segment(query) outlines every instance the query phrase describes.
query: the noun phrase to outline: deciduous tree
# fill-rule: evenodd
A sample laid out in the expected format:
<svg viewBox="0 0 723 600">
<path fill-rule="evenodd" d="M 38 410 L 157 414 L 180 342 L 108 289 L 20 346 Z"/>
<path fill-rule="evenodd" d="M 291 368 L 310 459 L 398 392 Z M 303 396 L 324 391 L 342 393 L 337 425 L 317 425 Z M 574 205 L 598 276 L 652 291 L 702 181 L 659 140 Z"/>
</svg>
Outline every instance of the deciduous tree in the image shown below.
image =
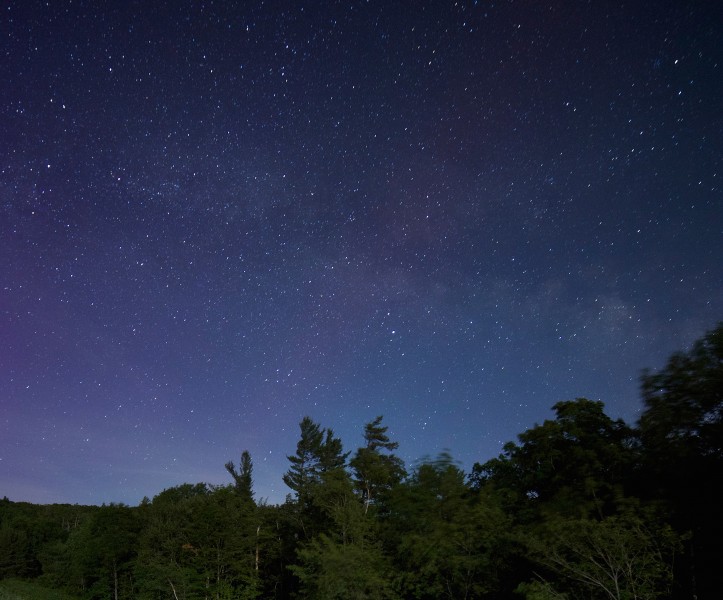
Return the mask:
<svg viewBox="0 0 723 600">
<path fill-rule="evenodd" d="M 644 469 L 640 473 L 639 494 L 652 500 L 658 499 L 670 506 L 672 522 L 678 530 L 691 532 L 683 558 L 676 563 L 678 578 L 684 582 L 689 594 L 704 598 L 717 596 L 719 592 L 719 571 L 723 561 L 723 521 L 720 517 L 719 505 L 723 492 L 723 322 L 718 327 L 696 342 L 689 351 L 674 354 L 660 372 L 644 372 L 642 379 L 642 392 L 645 408 L 639 421 L 639 432 L 642 445 Z"/>
<path fill-rule="evenodd" d="M 548 591 L 577 596 L 610 600 L 652 600 L 668 595 L 672 579 L 672 556 L 677 547 L 679 538 L 668 525 L 662 524 L 643 511 L 629 506 L 618 514 L 600 519 L 588 518 L 567 518 L 557 515 L 552 516 L 530 533 L 523 534 L 532 556 L 537 562 L 562 578 L 557 584 L 548 587 Z M 532 587 L 528 591 L 540 592 L 540 587 Z"/>
</svg>

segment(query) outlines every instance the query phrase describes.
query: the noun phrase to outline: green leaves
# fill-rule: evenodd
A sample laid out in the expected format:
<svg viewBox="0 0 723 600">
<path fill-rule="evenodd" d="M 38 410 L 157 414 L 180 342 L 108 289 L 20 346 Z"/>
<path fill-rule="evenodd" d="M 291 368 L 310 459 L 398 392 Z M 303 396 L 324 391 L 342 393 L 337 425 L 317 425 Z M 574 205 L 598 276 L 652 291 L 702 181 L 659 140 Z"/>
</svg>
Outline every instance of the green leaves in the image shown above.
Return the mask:
<svg viewBox="0 0 723 600">
<path fill-rule="evenodd" d="M 643 497 L 660 500 L 669 508 L 671 521 L 681 531 L 691 531 L 682 560 L 676 561 L 677 575 L 687 583 L 693 595 L 716 597 L 719 587 L 719 568 L 723 562 L 720 541 L 723 536 L 723 521 L 720 517 L 720 500 L 723 495 L 723 323 L 692 346 L 690 351 L 673 355 L 664 368 L 658 373 L 645 372 L 642 378 L 642 391 L 645 408 L 638 424 L 642 453 L 639 493 Z"/>
<path fill-rule="evenodd" d="M 508 442 L 499 457 L 474 466 L 469 476 L 446 454 L 422 462 L 408 475 L 380 415 L 364 426 L 364 442 L 348 464 L 341 440 L 307 416 L 300 422 L 300 437 L 283 479 L 293 492 L 282 506 L 257 505 L 253 497 L 253 465 L 249 452 L 242 452 L 239 464 L 226 463 L 232 485 L 185 484 L 166 490 L 135 508 L 116 505 L 100 507 L 36 506 L 0 500 L 0 577 L 33 577 L 91 600 L 103 598 L 159 600 L 289 598 L 378 600 L 511 597 L 514 592 L 531 600 L 573 599 L 648 600 L 672 593 L 681 596 L 717 597 L 722 527 L 717 506 L 723 493 L 722 415 L 723 411 L 723 324 L 685 353 L 674 355 L 660 373 L 643 375 L 644 410 L 637 430 L 605 414 L 603 403 L 582 398 L 554 404 L 554 417 L 521 433 L 516 443 Z"/>
<path fill-rule="evenodd" d="M 238 494 L 235 487 L 180 486 L 163 492 L 149 505 L 143 507 L 144 528 L 139 547 L 139 558 L 136 569 L 137 584 L 141 590 L 163 597 L 193 598 L 208 595 L 237 598 L 241 593 L 246 598 L 257 597 L 260 591 L 257 569 L 257 541 L 259 521 L 256 517 L 256 506 Z"/>
<path fill-rule="evenodd" d="M 366 445 L 358 449 L 356 454 L 350 463 L 354 473 L 356 488 L 360 491 L 365 507 L 365 511 L 382 496 L 386 495 L 392 487 L 400 482 L 406 474 L 404 468 L 403 461 L 390 452 L 398 448 L 398 443 L 390 441 L 386 433 L 387 427 L 381 425 L 383 416 L 379 416 L 365 426 L 364 437 Z M 391 454 L 381 453 L 384 449 Z"/>
<path fill-rule="evenodd" d="M 321 600 L 354 600 L 389 599 L 394 598 L 390 583 L 390 569 L 378 545 L 369 543 L 342 543 L 322 534 L 298 551 L 300 564 L 290 567 L 300 580 L 305 597 Z"/>
<path fill-rule="evenodd" d="M 243 450 L 239 467 L 240 471 L 237 472 L 235 465 L 232 461 L 226 462 L 225 467 L 233 479 L 236 493 L 247 502 L 253 502 L 253 465 L 249 451 Z"/>
<path fill-rule="evenodd" d="M 708 457 L 717 460 L 723 459 L 723 323 L 716 329 L 694 344 L 690 352 L 673 354 L 663 370 L 655 374 L 644 372 L 642 379 L 642 394 L 646 409 L 639 420 L 640 434 L 645 445 L 651 452 L 667 454 L 669 458 Z"/>
<path fill-rule="evenodd" d="M 346 457 L 339 439 L 335 438 L 331 430 L 323 430 L 306 417 L 300 424 L 301 436 L 295 456 L 290 456 L 291 467 L 284 480 L 297 494 L 295 509 L 302 527 L 303 539 L 296 552 L 296 559 L 289 569 L 297 578 L 304 597 L 324 599 L 342 599 L 391 598 L 389 566 L 376 537 L 374 521 L 366 516 L 368 503 L 363 504 L 354 492 L 354 485 L 346 468 Z M 380 428 L 380 417 L 374 422 L 376 430 L 368 427 L 368 446 L 357 453 L 354 463 L 363 451 L 367 451 L 365 465 L 380 465 L 378 448 L 396 448 L 384 435 L 386 428 Z M 383 481 L 387 485 L 391 484 L 388 473 Z"/>
<path fill-rule="evenodd" d="M 536 511 L 542 508 L 580 516 L 612 510 L 635 456 L 632 450 L 632 431 L 621 421 L 613 421 L 604 412 L 602 403 L 581 398 L 574 401 L 559 402 L 554 407 L 556 418 L 535 426 L 518 436 L 519 444 L 507 443 L 503 455 L 482 465 L 474 465 L 472 484 L 481 486 L 487 483 L 507 492 L 522 516 L 529 510 L 525 518 L 535 518 Z"/>
<path fill-rule="evenodd" d="M 283 481 L 290 488 L 296 492 L 297 498 L 301 504 L 308 504 L 312 499 L 314 487 L 320 483 L 322 474 L 337 469 L 343 468 L 345 464 L 347 455 L 343 454 L 341 439 L 335 438 L 331 429 L 323 430 L 307 416 L 300 423 L 301 436 L 297 446 L 296 454 L 287 457 L 291 465 L 289 470 L 283 477 Z"/>
<path fill-rule="evenodd" d="M 495 588 L 499 563 L 504 557 L 502 550 L 508 520 L 492 496 L 472 493 L 464 482 L 464 474 L 453 462 L 449 455 L 443 454 L 434 461 L 425 462 L 418 466 L 409 480 L 394 489 L 390 502 L 390 511 L 394 517 L 388 521 L 391 532 L 386 536 L 395 546 L 397 569 L 396 583 L 403 596 L 417 598 L 468 598 L 479 597 Z"/>
<path fill-rule="evenodd" d="M 619 600 L 653 600 L 668 592 L 672 581 L 672 556 L 679 544 L 679 538 L 668 525 L 659 523 L 649 512 L 628 508 L 616 515 L 599 519 L 572 519 L 559 516 L 550 517 L 532 532 L 523 537 L 533 559 L 564 579 L 554 588 L 575 595 L 578 591 L 585 597 Z M 536 586 L 533 591 L 541 591 Z"/>
</svg>

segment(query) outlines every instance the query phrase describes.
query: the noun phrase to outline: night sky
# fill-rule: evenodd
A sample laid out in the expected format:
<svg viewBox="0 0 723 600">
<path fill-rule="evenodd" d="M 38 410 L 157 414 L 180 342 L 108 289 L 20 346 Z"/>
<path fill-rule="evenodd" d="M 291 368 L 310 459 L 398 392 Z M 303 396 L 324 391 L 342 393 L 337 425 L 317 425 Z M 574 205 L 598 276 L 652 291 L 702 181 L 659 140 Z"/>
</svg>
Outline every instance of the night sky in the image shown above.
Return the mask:
<svg viewBox="0 0 723 600">
<path fill-rule="evenodd" d="M 231 483 L 223 465 L 247 448 L 253 456 L 256 496 L 280 503 L 289 491 L 281 481 L 305 414 L 334 431 L 352 453 L 361 444 L 363 425 L 381 413 L 406 465 L 448 449 L 464 469 L 497 455 L 517 434 L 551 416 L 554 402 L 582 397 L 604 401 L 609 415 L 634 423 L 641 409 L 640 370 L 659 367 L 723 319 L 723 193 L 723 59 L 720 8 L 716 2 L 451 1 L 237 2 L 6 1 L 0 17 L 0 493 L 14 501 L 135 504 L 181 482 Z"/>
</svg>

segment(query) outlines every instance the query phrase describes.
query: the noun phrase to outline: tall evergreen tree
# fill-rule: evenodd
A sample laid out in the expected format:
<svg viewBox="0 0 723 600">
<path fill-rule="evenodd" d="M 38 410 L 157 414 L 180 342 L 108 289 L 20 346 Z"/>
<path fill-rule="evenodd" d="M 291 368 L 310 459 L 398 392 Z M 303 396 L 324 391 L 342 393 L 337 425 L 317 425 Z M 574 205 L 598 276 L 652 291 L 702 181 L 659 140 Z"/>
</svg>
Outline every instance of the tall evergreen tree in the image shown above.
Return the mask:
<svg viewBox="0 0 723 600">
<path fill-rule="evenodd" d="M 302 597 L 316 598 L 320 600 L 344 599 L 391 598 L 390 567 L 375 536 L 374 521 L 365 516 L 363 506 L 354 492 L 350 475 L 344 468 L 336 468 L 323 473 L 314 497 L 314 506 L 322 517 L 323 527 L 318 529 L 310 539 L 301 543 L 297 551 L 297 560 L 289 567 L 299 580 Z"/>
<path fill-rule="evenodd" d="M 360 491 L 364 503 L 365 513 L 377 499 L 378 495 L 388 492 L 391 487 L 401 481 L 406 475 L 402 459 L 390 453 L 398 448 L 398 442 L 392 442 L 386 434 L 388 427 L 381 425 L 383 416 L 378 416 L 371 422 L 365 425 L 364 434 L 365 446 L 358 449 L 350 464 L 354 472 L 356 488 Z"/>
<path fill-rule="evenodd" d="M 335 437 L 331 429 L 323 429 L 309 417 L 305 416 L 300 423 L 300 438 L 297 444 L 296 454 L 286 457 L 292 465 L 283 477 L 284 483 L 295 492 L 298 502 L 302 505 L 308 506 L 311 502 L 315 486 L 320 484 L 322 474 L 337 469 L 344 468 L 348 454 L 344 454 L 341 440 Z"/>
<path fill-rule="evenodd" d="M 226 463 L 225 467 L 234 480 L 234 487 L 237 494 L 243 499 L 249 501 L 253 501 L 253 466 L 250 454 L 246 449 L 242 453 L 238 472 L 232 460 Z"/>
<path fill-rule="evenodd" d="M 302 537 L 307 540 L 312 538 L 315 534 L 324 530 L 329 525 L 329 517 L 320 505 L 318 495 L 323 489 L 324 477 L 331 481 L 333 473 L 344 473 L 348 453 L 344 453 L 341 440 L 335 437 L 331 429 L 323 429 L 308 416 L 300 422 L 300 438 L 297 444 L 296 454 L 287 457 L 291 465 L 282 480 L 296 493 L 294 511 L 297 515 Z"/>
<path fill-rule="evenodd" d="M 287 473 L 283 475 L 283 480 L 286 485 L 295 492 L 297 501 L 302 504 L 306 504 L 310 502 L 312 486 L 318 482 L 323 441 L 324 435 L 319 425 L 309 417 L 305 416 L 300 423 L 300 438 L 297 443 L 296 454 L 287 457 L 291 465 Z"/>
</svg>

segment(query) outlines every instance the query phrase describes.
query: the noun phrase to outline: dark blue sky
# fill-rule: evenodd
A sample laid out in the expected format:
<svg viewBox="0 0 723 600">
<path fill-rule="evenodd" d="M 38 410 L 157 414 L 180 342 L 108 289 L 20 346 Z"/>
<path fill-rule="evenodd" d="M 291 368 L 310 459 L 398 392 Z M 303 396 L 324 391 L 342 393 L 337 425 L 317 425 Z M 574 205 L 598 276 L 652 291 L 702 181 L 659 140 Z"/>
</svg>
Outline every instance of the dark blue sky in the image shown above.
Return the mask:
<svg viewBox="0 0 723 600">
<path fill-rule="evenodd" d="M 641 368 L 660 368 L 668 356 L 700 337 L 723 317 L 722 73 L 721 16 L 716 2 L 310 2 L 51 2 L 7 2 L 0 17 L 0 494 L 16 501 L 132 504 L 182 482 L 228 483 L 223 465 L 248 448 L 254 461 L 257 497 L 281 502 L 288 491 L 281 480 L 304 414 L 333 429 L 353 452 L 360 443 L 363 425 L 381 413 L 407 464 L 448 448 L 464 468 L 499 454 L 502 444 L 548 416 L 555 402 L 582 396 L 605 401 L 609 415 L 634 422 L 640 410 L 638 380 Z"/>
</svg>

